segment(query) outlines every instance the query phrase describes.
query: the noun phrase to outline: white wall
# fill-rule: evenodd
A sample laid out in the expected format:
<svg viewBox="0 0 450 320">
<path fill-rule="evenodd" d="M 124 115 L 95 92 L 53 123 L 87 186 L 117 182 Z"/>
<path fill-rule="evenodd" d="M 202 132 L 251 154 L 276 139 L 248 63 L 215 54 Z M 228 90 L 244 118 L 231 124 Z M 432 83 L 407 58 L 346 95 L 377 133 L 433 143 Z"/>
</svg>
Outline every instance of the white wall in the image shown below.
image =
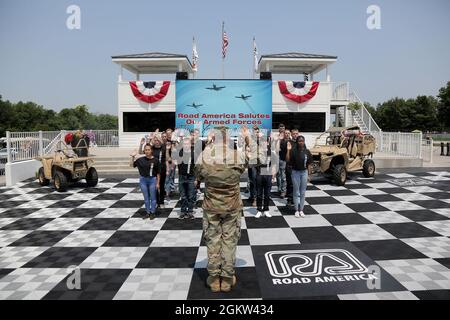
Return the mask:
<svg viewBox="0 0 450 320">
<path fill-rule="evenodd" d="M 7 163 L 5 166 L 6 186 L 11 186 L 21 181 L 25 180 L 29 178 L 35 177 L 36 173 L 41 166 L 41 162 L 34 160 L 27 160 L 23 161 L 11 163 Z"/>
<path fill-rule="evenodd" d="M 118 83 L 118 100 L 119 104 L 118 108 L 119 134 L 119 146 L 128 148 L 130 147 L 137 148 L 140 140 L 147 132 L 135 133 L 137 132 L 123 132 L 123 112 L 175 112 L 175 81 L 172 80 L 167 94 L 165 98 L 158 102 L 153 104 L 144 103 L 135 98 L 132 92 L 128 81 L 123 81 Z"/>
</svg>

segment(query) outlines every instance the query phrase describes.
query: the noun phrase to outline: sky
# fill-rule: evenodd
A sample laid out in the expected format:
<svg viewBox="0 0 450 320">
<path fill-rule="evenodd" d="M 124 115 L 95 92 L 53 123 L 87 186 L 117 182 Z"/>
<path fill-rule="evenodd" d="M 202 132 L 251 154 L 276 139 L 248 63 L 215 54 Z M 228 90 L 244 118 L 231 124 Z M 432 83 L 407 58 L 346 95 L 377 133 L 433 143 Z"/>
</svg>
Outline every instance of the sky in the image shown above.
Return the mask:
<svg viewBox="0 0 450 320">
<path fill-rule="evenodd" d="M 55 110 L 86 103 L 92 112 L 117 114 L 117 82 L 119 67 L 110 60 L 112 55 L 152 52 L 165 52 L 192 55 L 192 37 L 195 35 L 199 57 L 199 70 L 195 78 L 221 78 L 221 25 L 224 20 L 229 43 L 225 66 L 225 78 L 252 78 L 253 50 L 252 40 L 255 36 L 259 54 L 281 53 L 295 51 L 339 56 L 337 62 L 330 67 L 331 81 L 347 81 L 360 98 L 374 105 L 394 97 L 410 98 L 419 95 L 437 95 L 439 89 L 450 80 L 450 0 L 348 0 L 344 1 L 322 0 L 310 1 L 296 0 L 273 1 L 211 0 L 181 1 L 129 0 L 125 1 L 89 0 L 0 0 L 0 96 L 11 101 L 32 101 Z M 66 25 L 68 6 L 79 5 L 81 12 L 81 29 L 71 31 Z M 366 24 L 369 15 L 366 11 L 369 5 L 380 6 L 381 29 L 369 30 Z M 173 80 L 173 76 L 167 76 L 164 80 Z M 289 80 L 303 80 L 300 76 Z M 131 75 L 125 74 L 132 81 Z"/>
</svg>

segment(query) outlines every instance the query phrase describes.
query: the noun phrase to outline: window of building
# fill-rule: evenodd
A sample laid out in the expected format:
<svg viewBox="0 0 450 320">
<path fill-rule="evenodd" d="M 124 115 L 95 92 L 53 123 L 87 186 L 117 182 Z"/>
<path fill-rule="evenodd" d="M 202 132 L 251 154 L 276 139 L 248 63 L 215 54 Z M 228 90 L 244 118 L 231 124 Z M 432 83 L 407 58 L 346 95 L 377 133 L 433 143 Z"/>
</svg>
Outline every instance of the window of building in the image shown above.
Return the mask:
<svg viewBox="0 0 450 320">
<path fill-rule="evenodd" d="M 158 127 L 161 131 L 169 128 L 174 128 L 175 124 L 175 112 L 123 112 L 123 132 L 154 132 Z"/>
<path fill-rule="evenodd" d="M 286 126 L 287 130 L 288 129 L 298 128 L 301 132 L 325 132 L 326 112 L 313 112 L 315 113 L 307 112 L 273 112 L 272 117 L 273 119 L 272 124 L 272 128 L 276 130 L 281 122 Z"/>
</svg>

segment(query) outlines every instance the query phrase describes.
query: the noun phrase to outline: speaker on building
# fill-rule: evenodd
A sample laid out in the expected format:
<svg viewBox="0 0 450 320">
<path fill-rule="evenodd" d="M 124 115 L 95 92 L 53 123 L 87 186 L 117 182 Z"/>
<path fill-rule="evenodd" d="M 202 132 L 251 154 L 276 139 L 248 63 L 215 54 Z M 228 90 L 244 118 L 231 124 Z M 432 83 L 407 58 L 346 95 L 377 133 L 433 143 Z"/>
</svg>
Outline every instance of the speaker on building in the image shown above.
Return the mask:
<svg viewBox="0 0 450 320">
<path fill-rule="evenodd" d="M 188 80 L 188 73 L 186 72 L 177 72 L 176 75 L 176 80 Z"/>
<path fill-rule="evenodd" d="M 272 73 L 270 72 L 260 72 L 260 79 L 265 80 L 272 80 Z"/>
</svg>

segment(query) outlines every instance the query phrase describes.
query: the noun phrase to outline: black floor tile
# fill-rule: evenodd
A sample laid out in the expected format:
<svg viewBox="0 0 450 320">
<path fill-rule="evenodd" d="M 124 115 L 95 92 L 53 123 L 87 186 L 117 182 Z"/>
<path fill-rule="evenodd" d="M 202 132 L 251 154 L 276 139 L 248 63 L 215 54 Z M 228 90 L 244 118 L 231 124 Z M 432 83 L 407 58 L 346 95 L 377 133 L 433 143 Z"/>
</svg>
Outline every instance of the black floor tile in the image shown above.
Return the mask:
<svg viewBox="0 0 450 320">
<path fill-rule="evenodd" d="M 43 247 L 51 247 L 69 235 L 72 231 L 46 231 L 36 230 L 17 240 L 8 246 L 25 246 L 32 247 L 36 246 Z"/>
<path fill-rule="evenodd" d="M 379 224 L 379 226 L 390 233 L 397 238 L 407 238 L 428 237 L 437 237 L 441 236 L 441 235 L 432 230 L 429 229 L 415 222 L 411 222 L 409 223 L 399 223 L 383 224 Z"/>
<path fill-rule="evenodd" d="M 313 227 L 291 228 L 297 237 L 300 243 L 317 243 L 348 242 L 347 238 L 338 231 L 335 227 L 331 226 L 324 226 L 320 227 Z"/>
<path fill-rule="evenodd" d="M 356 246 L 374 260 L 388 260 L 411 259 L 416 259 L 427 258 L 426 256 L 417 250 L 411 247 L 402 241 L 397 239 L 388 239 L 390 240 L 385 240 L 363 241 L 351 242 Z"/>
<path fill-rule="evenodd" d="M 118 230 L 101 246 L 106 247 L 148 247 L 157 235 L 158 231 L 122 231 Z"/>
<path fill-rule="evenodd" d="M 137 264 L 136 268 L 193 268 L 195 264 L 199 248 L 197 247 L 150 247 L 143 256 L 139 263 Z"/>
<path fill-rule="evenodd" d="M 443 215 L 433 212 L 434 211 L 423 209 L 425 210 L 413 210 L 395 211 L 399 214 L 411 220 L 416 222 L 423 221 L 432 221 L 445 220 L 449 220 L 449 218 Z"/>
<path fill-rule="evenodd" d="M 327 214 L 322 216 L 327 220 L 333 225 L 344 225 L 363 224 L 372 224 L 372 222 L 371 222 L 362 216 L 356 213 L 350 213 L 346 214 Z"/>
<path fill-rule="evenodd" d="M 125 281 L 128 277 L 132 270 L 130 269 L 80 269 L 81 289 L 69 289 L 67 286 L 67 278 L 71 275 L 69 275 L 44 296 L 43 300 L 112 300 Z"/>
<path fill-rule="evenodd" d="M 55 219 L 51 218 L 28 218 L 24 217 L 26 218 L 22 218 L 2 227 L 0 230 L 35 230 L 43 226 L 53 220 Z"/>
<path fill-rule="evenodd" d="M 289 226 L 283 216 L 272 216 L 271 218 L 263 217 L 258 218 L 252 217 L 246 217 L 245 220 L 247 228 L 247 229 L 268 228 L 289 228 Z"/>
<path fill-rule="evenodd" d="M 52 247 L 42 253 L 24 265 L 23 268 L 67 268 L 71 266 L 78 266 L 97 249 L 93 247 Z"/>
<path fill-rule="evenodd" d="M 168 218 L 165 222 L 161 229 L 162 230 L 202 230 L 202 224 L 203 218 L 185 219 L 181 220 L 177 218 Z"/>
<path fill-rule="evenodd" d="M 120 228 L 127 220 L 127 218 L 93 218 L 85 224 L 78 229 L 81 230 L 116 230 Z"/>
</svg>

